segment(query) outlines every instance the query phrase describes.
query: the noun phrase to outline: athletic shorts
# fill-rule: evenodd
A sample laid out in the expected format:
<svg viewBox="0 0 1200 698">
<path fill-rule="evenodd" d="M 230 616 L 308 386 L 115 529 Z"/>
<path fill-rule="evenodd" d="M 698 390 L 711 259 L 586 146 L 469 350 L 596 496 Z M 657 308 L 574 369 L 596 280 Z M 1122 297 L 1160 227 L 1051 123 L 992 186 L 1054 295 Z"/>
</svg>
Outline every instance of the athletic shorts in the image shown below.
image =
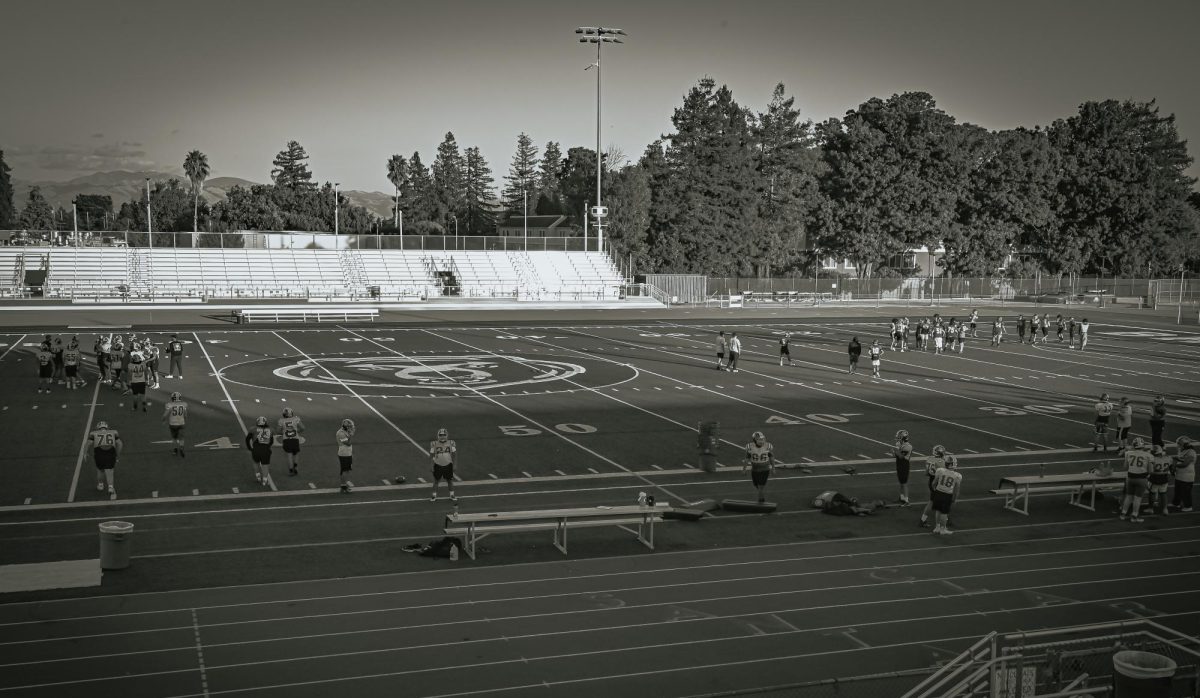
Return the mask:
<svg viewBox="0 0 1200 698">
<path fill-rule="evenodd" d="M 1157 494 L 1164 494 L 1168 491 L 1169 483 L 1155 483 L 1151 482 L 1153 483 L 1149 483 L 1149 492 Z"/>
<path fill-rule="evenodd" d="M 1148 491 L 1148 479 L 1145 477 L 1136 478 L 1128 477 L 1126 481 L 1124 493 L 1127 495 L 1138 497 L 1144 496 Z"/>
<path fill-rule="evenodd" d="M 445 480 L 448 482 L 453 482 L 453 463 L 445 465 L 433 465 L 433 477 L 435 482 L 439 480 Z"/>
<path fill-rule="evenodd" d="M 790 350 L 788 346 L 781 346 L 780 349 L 780 354 L 783 355 L 790 355 Z"/>
<path fill-rule="evenodd" d="M 897 341 L 902 339 L 902 333 L 898 331 L 893 333 L 893 339 Z"/>
<path fill-rule="evenodd" d="M 872 359 L 871 363 L 873 367 L 879 367 L 881 363 L 882 362 L 878 359 Z"/>
<path fill-rule="evenodd" d="M 771 472 L 769 469 L 753 470 L 751 472 L 752 482 L 756 488 L 765 486 L 769 478 Z"/>
<path fill-rule="evenodd" d="M 94 449 L 93 453 L 95 461 L 96 468 L 100 470 L 109 470 L 114 469 L 116 461 L 116 453 L 115 449 Z"/>
<path fill-rule="evenodd" d="M 900 484 L 907 484 L 909 479 L 911 464 L 911 459 L 896 457 L 896 469 L 898 480 Z"/>
<path fill-rule="evenodd" d="M 1099 434 L 1103 434 L 1107 433 L 1108 429 L 1108 418 L 1097 418 L 1094 425 L 1095 433 Z"/>
<path fill-rule="evenodd" d="M 66 365 L 64 369 L 66 377 L 73 378 L 77 377 L 78 371 L 78 365 Z"/>
<path fill-rule="evenodd" d="M 130 386 L 131 393 L 134 395 L 144 395 L 146 392 L 146 382 L 139 382 L 137 383 L 131 383 Z"/>
<path fill-rule="evenodd" d="M 927 478 L 928 480 L 927 485 L 932 497 L 934 490 L 934 476 L 927 474 Z"/>
<path fill-rule="evenodd" d="M 282 440 L 282 448 L 285 453 L 296 454 L 300 453 L 300 442 L 298 438 L 288 438 Z"/>
<path fill-rule="evenodd" d="M 944 344 L 944 338 L 935 336 L 934 340 L 936 348 L 943 348 Z"/>
<path fill-rule="evenodd" d="M 973 321 L 970 323 L 970 327 L 973 331 L 974 330 L 977 328 L 977 322 Z"/>
<path fill-rule="evenodd" d="M 122 372 L 122 369 L 118 367 L 112 367 L 112 380 L 116 381 L 120 381 L 121 376 Z"/>
<path fill-rule="evenodd" d="M 352 470 L 352 466 L 353 456 L 338 456 L 339 463 L 341 472 L 347 472 Z"/>
<path fill-rule="evenodd" d="M 726 353 L 722 352 L 718 352 L 716 355 L 718 359 L 719 360 L 725 359 L 724 358 Z"/>
<path fill-rule="evenodd" d="M 53 374 L 54 367 L 49 364 L 39 366 L 39 377 L 45 379 L 51 378 Z"/>
<path fill-rule="evenodd" d="M 934 511 L 944 514 L 950 514 L 953 499 L 952 495 L 938 491 L 934 491 L 931 496 L 931 506 Z"/>
<path fill-rule="evenodd" d="M 172 439 L 177 439 L 181 438 L 184 430 L 184 425 L 169 425 L 170 432 Z"/>
<path fill-rule="evenodd" d="M 271 461 L 271 448 L 253 448 L 251 452 L 253 462 L 256 464 L 269 465 Z"/>
<path fill-rule="evenodd" d="M 1132 427 L 1127 426 L 1123 427 L 1119 427 L 1118 435 L 1119 439 L 1123 440 L 1127 439 L 1130 431 Z"/>
</svg>

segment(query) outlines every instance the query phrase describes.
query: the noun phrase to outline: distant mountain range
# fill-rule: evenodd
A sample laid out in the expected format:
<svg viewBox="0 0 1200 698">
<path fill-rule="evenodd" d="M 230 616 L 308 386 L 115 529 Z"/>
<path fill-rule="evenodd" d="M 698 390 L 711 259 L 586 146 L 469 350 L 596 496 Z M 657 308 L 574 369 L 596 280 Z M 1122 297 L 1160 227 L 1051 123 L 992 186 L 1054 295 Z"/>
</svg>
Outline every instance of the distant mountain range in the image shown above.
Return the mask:
<svg viewBox="0 0 1200 698">
<path fill-rule="evenodd" d="M 19 211 L 27 198 L 30 187 L 39 185 L 43 194 L 52 206 L 70 209 L 73 199 L 80 194 L 108 195 L 112 197 L 115 212 L 126 201 L 144 196 L 146 178 L 156 181 L 177 178 L 187 187 L 191 185 L 182 173 L 113 171 L 96 173 L 61 182 L 26 182 L 13 178 L 14 202 Z M 392 196 L 386 193 L 343 190 L 342 194 L 354 205 L 362 206 L 375 216 L 386 219 L 392 216 Z M 248 187 L 259 183 L 235 177 L 215 177 L 206 181 L 202 190 L 202 196 L 211 204 L 225 199 L 229 190 L 236 186 Z"/>
</svg>

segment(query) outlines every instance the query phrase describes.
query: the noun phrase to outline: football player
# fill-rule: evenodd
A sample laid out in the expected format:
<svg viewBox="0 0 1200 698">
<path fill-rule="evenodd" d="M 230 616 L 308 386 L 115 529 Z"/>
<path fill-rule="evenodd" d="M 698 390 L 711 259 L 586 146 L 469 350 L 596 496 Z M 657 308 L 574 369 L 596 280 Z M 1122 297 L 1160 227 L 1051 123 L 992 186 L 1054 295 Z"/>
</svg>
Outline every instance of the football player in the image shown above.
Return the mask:
<svg viewBox="0 0 1200 698">
<path fill-rule="evenodd" d="M 1113 413 L 1114 407 L 1107 393 L 1103 393 L 1100 397 L 1099 401 L 1094 405 L 1095 413 L 1093 448 L 1093 452 L 1097 451 L 1103 442 L 1104 453 L 1108 451 L 1108 427 L 1111 414 Z"/>
<path fill-rule="evenodd" d="M 936 522 L 932 533 L 943 535 L 950 535 L 949 520 L 952 506 L 961 490 L 962 476 L 958 470 L 956 460 L 951 459 L 942 467 L 937 470 L 933 477 L 931 491 L 931 505 L 936 514 Z"/>
<path fill-rule="evenodd" d="M 247 433 L 245 439 L 246 446 L 250 451 L 253 463 L 256 467 L 255 480 L 263 487 L 269 487 L 271 483 L 269 472 L 274 436 L 269 427 L 267 417 L 261 416 L 256 419 L 255 428 Z"/>
<path fill-rule="evenodd" d="M 305 429 L 304 424 L 291 408 L 285 408 L 277 424 L 282 440 L 283 450 L 287 457 L 289 466 L 289 475 L 294 476 L 298 475 L 299 455 L 301 442 L 300 438 Z"/>
<path fill-rule="evenodd" d="M 181 457 L 185 457 L 184 446 L 184 431 L 188 409 L 187 403 L 183 401 L 180 392 L 172 392 L 166 405 L 161 420 L 168 425 L 172 439 L 175 445 L 171 452 Z"/>
<path fill-rule="evenodd" d="M 896 462 L 896 470 L 900 491 L 898 503 L 904 506 L 909 506 L 908 484 L 913 447 L 909 440 L 909 433 L 905 430 L 900 430 L 896 433 L 893 451 Z"/>
<path fill-rule="evenodd" d="M 937 471 L 945 466 L 946 462 L 946 451 L 943 445 L 935 445 L 930 456 L 926 459 L 925 470 L 927 476 L 929 493 L 931 498 L 924 507 L 920 518 L 920 524 L 922 528 L 928 526 L 928 521 L 932 503 L 932 495 L 934 483 L 934 478 Z"/>
<path fill-rule="evenodd" d="M 1152 458 L 1143 441 L 1140 437 L 1135 437 L 1123 456 L 1127 474 L 1124 493 L 1119 518 L 1124 521 L 1127 517 L 1132 522 L 1139 523 L 1143 521 L 1140 515 L 1141 502 L 1148 492 L 1148 475 Z"/>
<path fill-rule="evenodd" d="M 776 465 L 776 461 L 773 452 L 773 446 L 765 440 L 765 436 L 761 431 L 757 431 L 752 434 L 751 442 L 746 446 L 746 452 L 742 472 L 747 468 L 751 469 L 752 482 L 757 491 L 759 503 L 765 502 L 764 490 L 767 482 Z"/>
<path fill-rule="evenodd" d="M 94 428 L 89 434 L 87 442 L 91 449 L 84 452 L 85 458 L 90 452 L 97 470 L 97 490 L 103 492 L 107 489 L 110 501 L 117 498 L 114 480 L 114 471 L 116 464 L 123 449 L 123 443 L 118 432 L 114 429 L 109 428 L 106 422 L 101 420 L 96 423 Z"/>
<path fill-rule="evenodd" d="M 433 475 L 433 484 L 430 500 L 436 502 L 439 481 L 445 479 L 451 502 L 456 502 L 457 498 L 454 492 L 454 466 L 457 452 L 456 443 L 448 437 L 448 429 L 440 428 L 436 435 L 436 440 L 430 442 L 429 453 L 431 459 Z"/>
</svg>

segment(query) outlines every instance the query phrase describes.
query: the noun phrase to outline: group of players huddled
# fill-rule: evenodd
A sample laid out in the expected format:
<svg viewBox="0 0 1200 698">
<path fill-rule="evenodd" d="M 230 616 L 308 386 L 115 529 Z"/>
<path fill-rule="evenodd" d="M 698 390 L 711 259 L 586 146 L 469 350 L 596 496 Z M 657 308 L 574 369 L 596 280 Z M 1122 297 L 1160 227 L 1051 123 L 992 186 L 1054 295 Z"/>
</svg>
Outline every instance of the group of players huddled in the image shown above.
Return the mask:
<svg viewBox="0 0 1200 698">
<path fill-rule="evenodd" d="M 890 351 L 909 351 L 910 334 L 915 336 L 914 351 L 932 351 L 937 354 L 949 353 L 963 353 L 967 338 L 978 339 L 979 311 L 974 309 L 966 320 L 960 321 L 956 317 L 944 318 L 938 313 L 931 317 L 919 318 L 915 323 L 907 317 L 892 318 L 888 329 L 891 340 Z M 1090 324 L 1086 317 L 1080 323 L 1072 316 L 1065 318 L 1059 313 L 1053 321 L 1047 313 L 1026 317 L 1021 313 L 1014 319 L 1018 344 L 1048 343 L 1051 328 L 1055 328 L 1057 343 L 1067 342 L 1069 348 L 1074 349 L 1077 341 L 1081 350 L 1087 346 Z M 991 346 L 999 346 L 1007 333 L 1007 325 L 1004 316 L 998 316 L 991 324 Z"/>
</svg>

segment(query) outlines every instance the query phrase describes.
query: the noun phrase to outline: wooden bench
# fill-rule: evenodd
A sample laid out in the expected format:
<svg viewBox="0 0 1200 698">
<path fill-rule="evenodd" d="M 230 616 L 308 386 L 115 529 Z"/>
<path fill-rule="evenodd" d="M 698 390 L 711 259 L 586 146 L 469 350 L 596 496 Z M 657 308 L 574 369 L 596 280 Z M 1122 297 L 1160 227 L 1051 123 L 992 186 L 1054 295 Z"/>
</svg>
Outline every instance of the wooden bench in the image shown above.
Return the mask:
<svg viewBox="0 0 1200 698">
<path fill-rule="evenodd" d="M 307 322 L 311 320 L 316 322 L 329 321 L 347 322 L 351 320 L 364 320 L 375 321 L 380 313 L 376 308 L 315 307 L 313 308 L 246 308 L 233 311 L 234 321 L 240 324 L 254 322 Z"/>
<path fill-rule="evenodd" d="M 451 513 L 446 516 L 444 531 L 445 535 L 464 536 L 465 553 L 475 560 L 477 542 L 490 534 L 553 530 L 553 543 L 562 553 L 567 554 L 567 531 L 571 528 L 614 526 L 635 534 L 638 541 L 654 550 L 654 524 L 663 521 L 663 514 L 672 511 L 672 507 L 661 505 L 655 506 L 630 505 L 542 510 L 510 511 L 486 513 Z M 629 528 L 636 525 L 638 529 Z"/>
<path fill-rule="evenodd" d="M 1097 492 L 1124 488 L 1125 472 L 1121 471 L 1106 475 L 1094 473 L 1016 476 L 1009 476 L 1001 479 L 999 488 L 990 490 L 992 494 L 1005 496 L 1004 508 L 1028 516 L 1029 498 L 1031 493 L 1045 494 L 1056 493 L 1069 493 L 1069 504 L 1094 512 Z M 1085 494 L 1091 495 L 1085 503 L 1084 498 Z"/>
</svg>

